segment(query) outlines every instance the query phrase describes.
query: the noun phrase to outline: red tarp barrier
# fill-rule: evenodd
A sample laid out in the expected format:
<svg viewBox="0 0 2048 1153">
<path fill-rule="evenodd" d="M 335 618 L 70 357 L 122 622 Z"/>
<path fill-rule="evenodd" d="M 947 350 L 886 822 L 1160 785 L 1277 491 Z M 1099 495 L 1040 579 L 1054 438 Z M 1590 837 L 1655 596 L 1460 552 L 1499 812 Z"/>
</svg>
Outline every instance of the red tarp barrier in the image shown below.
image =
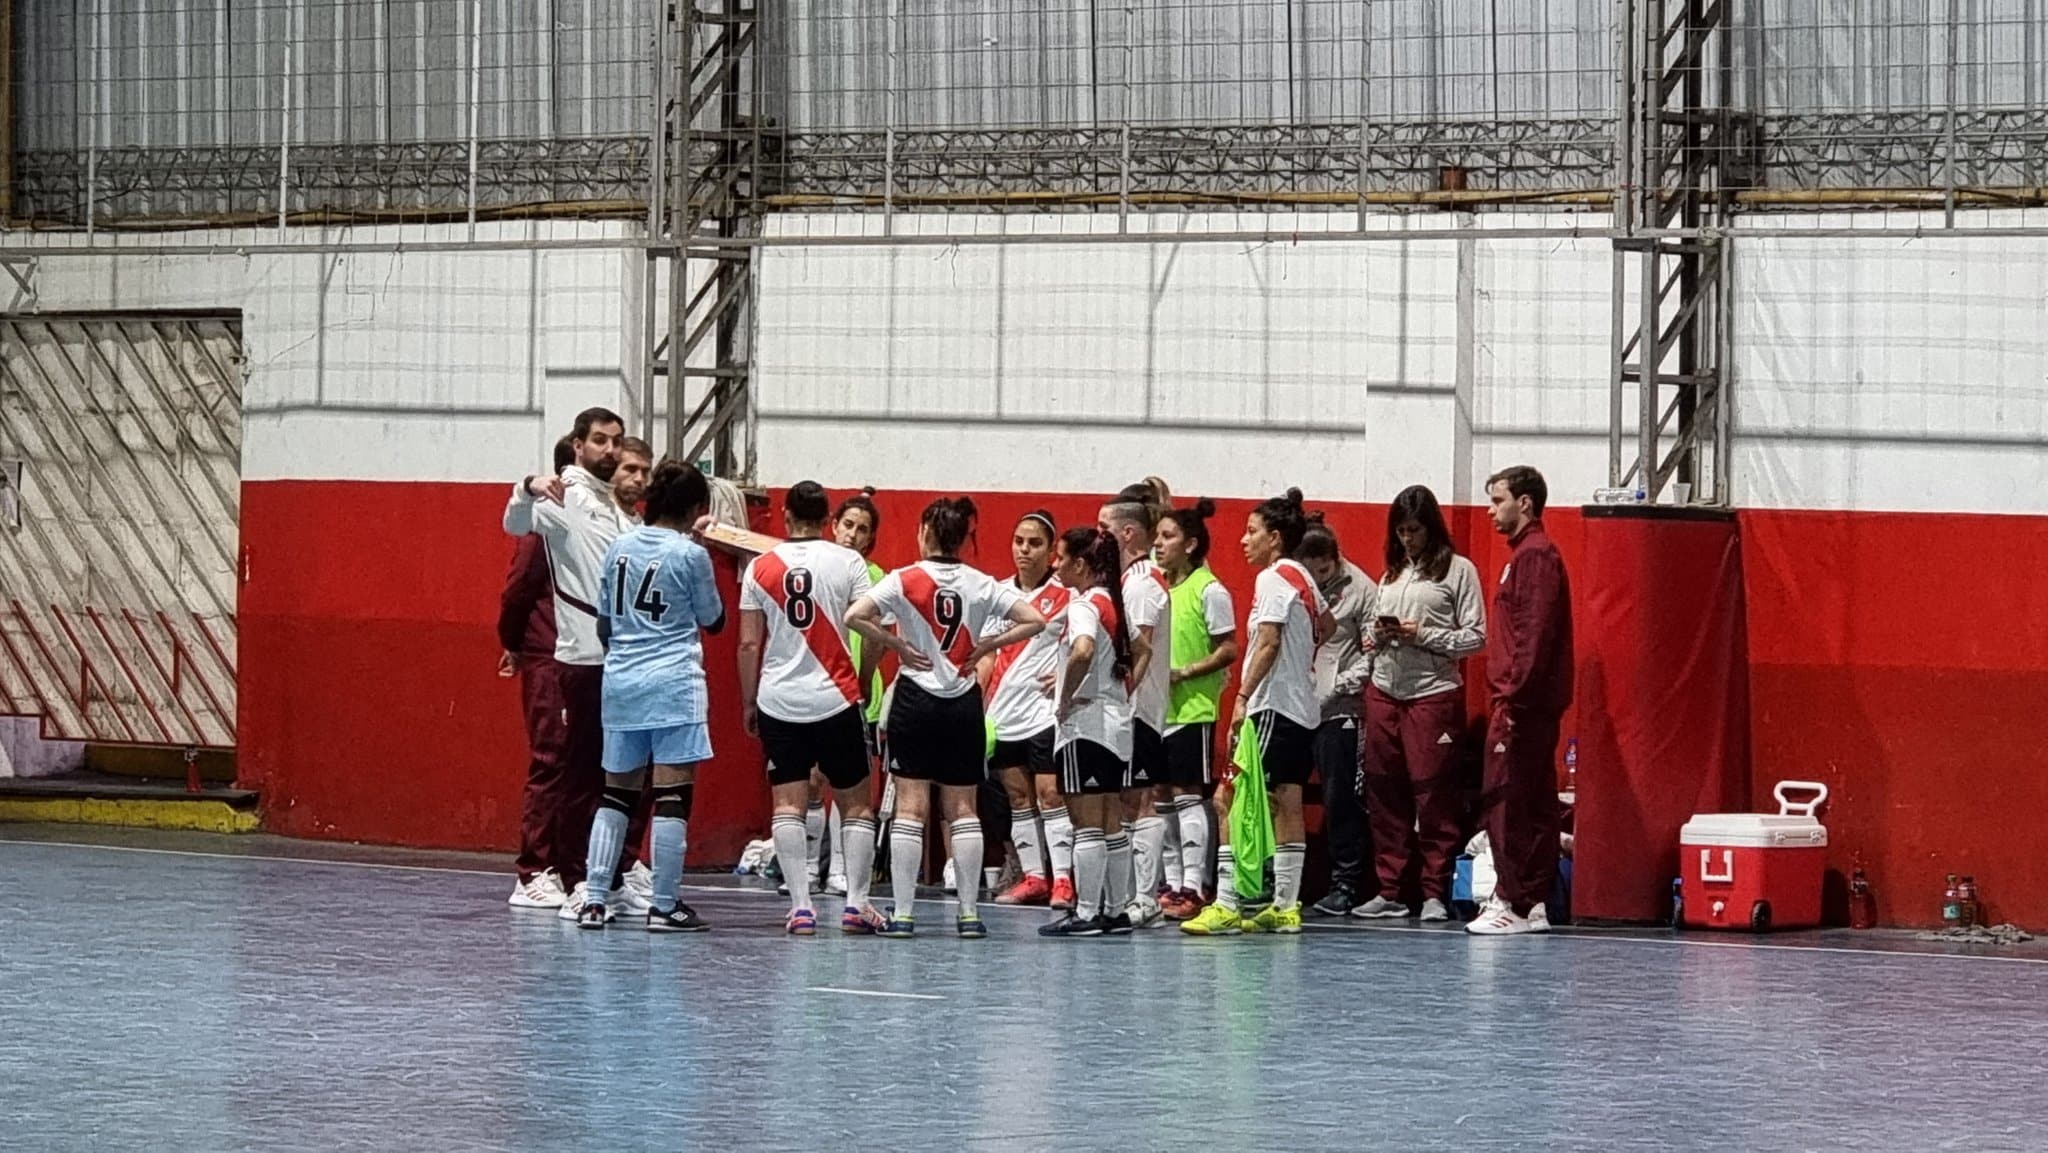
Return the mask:
<svg viewBox="0 0 2048 1153">
<path fill-rule="evenodd" d="M 1579 595 L 1577 696 L 1579 737 L 1572 906 L 1575 919 L 1649 921 L 1668 918 L 1680 828 L 1693 813 L 1746 810 L 1750 772 L 1748 662 L 1740 537 L 1734 516 L 1717 511 L 1633 506 L 1588 506 L 1584 519 L 1583 590 Z"/>
</svg>

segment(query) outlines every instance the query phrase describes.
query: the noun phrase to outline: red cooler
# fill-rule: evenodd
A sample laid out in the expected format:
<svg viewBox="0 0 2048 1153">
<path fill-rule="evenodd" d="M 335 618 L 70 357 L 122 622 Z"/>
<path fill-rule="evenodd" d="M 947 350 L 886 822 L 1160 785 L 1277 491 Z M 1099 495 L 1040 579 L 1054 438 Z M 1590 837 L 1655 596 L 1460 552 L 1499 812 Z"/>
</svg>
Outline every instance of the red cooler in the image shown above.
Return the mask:
<svg viewBox="0 0 2048 1153">
<path fill-rule="evenodd" d="M 1680 834 L 1683 922 L 1686 927 L 1764 930 L 1818 926 L 1820 919 L 1827 833 L 1814 814 L 1827 797 L 1825 784 L 1784 780 L 1773 791 L 1780 804 L 1780 814 L 1698 814 L 1684 825 Z M 1811 801 L 1791 801 L 1787 792 L 1813 793 Z"/>
</svg>

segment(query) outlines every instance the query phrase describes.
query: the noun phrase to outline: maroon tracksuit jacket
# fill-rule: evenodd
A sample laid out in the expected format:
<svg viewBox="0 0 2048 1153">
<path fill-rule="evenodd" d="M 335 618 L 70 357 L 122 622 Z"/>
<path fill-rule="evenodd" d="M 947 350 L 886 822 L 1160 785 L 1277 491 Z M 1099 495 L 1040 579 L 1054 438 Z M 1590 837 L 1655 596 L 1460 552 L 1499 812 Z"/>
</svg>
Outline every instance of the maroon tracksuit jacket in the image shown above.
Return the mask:
<svg viewBox="0 0 2048 1153">
<path fill-rule="evenodd" d="M 1511 538 L 1512 554 L 1498 587 L 1488 629 L 1487 664 L 1490 702 L 1484 778 L 1484 817 L 1498 877 L 1496 895 L 1522 915 L 1552 894 L 1559 852 L 1559 811 L 1554 766 L 1561 716 L 1572 700 L 1575 676 L 1569 585 L 1560 554 L 1537 520 Z"/>
</svg>

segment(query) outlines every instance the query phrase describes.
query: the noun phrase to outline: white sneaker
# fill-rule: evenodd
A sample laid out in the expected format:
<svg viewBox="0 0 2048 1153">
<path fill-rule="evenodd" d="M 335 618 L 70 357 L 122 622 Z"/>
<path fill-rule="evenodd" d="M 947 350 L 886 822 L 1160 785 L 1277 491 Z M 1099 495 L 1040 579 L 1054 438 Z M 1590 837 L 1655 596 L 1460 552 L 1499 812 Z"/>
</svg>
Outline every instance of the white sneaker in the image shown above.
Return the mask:
<svg viewBox="0 0 2048 1153">
<path fill-rule="evenodd" d="M 848 891 L 848 883 L 845 874 L 830 874 L 826 879 L 820 891 L 825 895 L 844 896 Z"/>
<path fill-rule="evenodd" d="M 1155 927 L 1164 924 L 1164 914 L 1157 900 L 1149 895 L 1140 895 L 1129 902 L 1124 910 L 1134 928 Z"/>
<path fill-rule="evenodd" d="M 653 891 L 653 875 L 649 866 L 644 862 L 637 862 L 625 874 L 621 881 L 621 886 L 644 898 L 651 898 Z"/>
<path fill-rule="evenodd" d="M 547 869 L 522 882 L 516 882 L 507 904 L 513 907 L 549 909 L 560 908 L 568 898 L 562 886 L 560 877 L 553 869 Z"/>
<path fill-rule="evenodd" d="M 1410 910 L 1405 904 L 1376 895 L 1372 899 L 1350 910 L 1350 916 L 1365 919 L 1396 919 L 1405 918 L 1410 915 Z"/>
<path fill-rule="evenodd" d="M 557 913 L 558 919 L 575 922 L 579 920 L 587 900 L 587 884 L 580 882 L 569 893 L 565 901 L 559 908 Z M 620 909 L 608 902 L 605 907 L 607 924 L 615 919 Z"/>
<path fill-rule="evenodd" d="M 644 916 L 652 907 L 651 895 L 633 887 L 630 880 L 611 891 L 607 898 L 607 908 L 622 914 L 629 914 L 635 916 Z"/>
<path fill-rule="evenodd" d="M 1450 921 L 1450 913 L 1444 902 L 1435 898 L 1430 898 L 1425 900 L 1420 913 L 1420 920 L 1425 923 L 1440 923 Z"/>
<path fill-rule="evenodd" d="M 1510 906 L 1498 905 L 1488 909 L 1466 927 L 1467 932 L 1476 935 L 1520 935 L 1533 931 L 1530 920 L 1515 914 Z"/>
<path fill-rule="evenodd" d="M 1546 933 L 1551 931 L 1551 924 L 1547 910 L 1547 904 L 1540 902 L 1533 906 L 1527 919 L 1530 926 L 1529 931 L 1533 933 Z"/>
</svg>

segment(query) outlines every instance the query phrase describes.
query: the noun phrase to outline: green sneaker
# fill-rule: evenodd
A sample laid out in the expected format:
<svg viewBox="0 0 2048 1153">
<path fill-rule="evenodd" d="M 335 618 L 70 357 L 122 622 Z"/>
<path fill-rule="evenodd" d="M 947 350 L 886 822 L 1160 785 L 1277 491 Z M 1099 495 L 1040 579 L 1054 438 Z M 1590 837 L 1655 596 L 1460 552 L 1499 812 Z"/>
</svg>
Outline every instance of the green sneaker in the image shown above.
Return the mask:
<svg viewBox="0 0 2048 1153">
<path fill-rule="evenodd" d="M 1245 925 L 1246 931 L 1280 934 L 1299 934 L 1302 930 L 1302 919 L 1299 904 L 1283 908 L 1269 906 L 1262 910 Z"/>
<path fill-rule="evenodd" d="M 1239 935 L 1243 930 L 1243 922 L 1239 914 L 1217 903 L 1212 903 L 1194 917 L 1182 922 L 1179 927 L 1182 932 L 1193 935 L 1214 936 Z"/>
</svg>

